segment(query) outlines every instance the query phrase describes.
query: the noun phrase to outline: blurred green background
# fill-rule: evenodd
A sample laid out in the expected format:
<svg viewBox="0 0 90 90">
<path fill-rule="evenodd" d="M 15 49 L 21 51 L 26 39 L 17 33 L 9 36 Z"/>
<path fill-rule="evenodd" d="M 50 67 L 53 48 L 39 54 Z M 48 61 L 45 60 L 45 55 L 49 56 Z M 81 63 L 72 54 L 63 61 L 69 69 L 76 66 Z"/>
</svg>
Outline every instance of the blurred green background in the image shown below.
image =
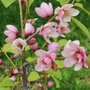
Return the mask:
<svg viewBox="0 0 90 90">
<path fill-rule="evenodd" d="M 90 68 L 86 70 L 87 69 L 81 69 L 80 71 L 76 72 L 72 69 L 74 68 L 70 68 L 68 69 L 63 69 L 61 70 L 62 74 L 62 78 L 64 78 L 60 81 L 60 85 L 61 85 L 59 89 L 55 88 L 55 86 L 50 89 L 51 90 L 90 90 Z M 18 3 L 16 2 L 9 7 L 10 8 L 5 8 L 1 2 L 1 0 L 0 1 L 0 48 L 2 47 L 5 42 L 4 43 L 5 37 L 3 33 L 7 24 L 12 24 L 19 28 L 20 28 L 19 10 Z M 77 39 L 80 40 L 82 47 L 83 45 L 86 49 L 86 50 L 90 52 L 90 40 L 89 42 L 87 38 L 84 34 L 77 26 L 72 23 L 70 23 L 71 33 L 68 34 L 66 38 L 67 38 L 68 41 L 70 39 L 73 40 Z M 54 8 L 55 8 L 60 5 L 56 0 L 35 0 L 30 9 L 30 13 L 29 17 L 32 18 L 37 17 L 39 18 L 36 14 L 34 8 L 35 10 L 35 7 L 40 5 L 42 1 L 43 2 L 51 2 L 53 4 Z M 82 22 L 89 30 L 90 32 L 90 16 L 89 16 L 84 12 L 80 9 L 80 13 L 81 12 L 76 18 Z M 81 0 L 80 3 L 82 3 L 87 10 L 90 11 L 90 0 Z M 46 20 L 40 18 L 37 23 L 34 25 L 39 26 L 42 24 L 46 22 Z M 25 7 L 23 7 L 23 11 L 25 12 Z M 2 71 L 0 68 L 0 73 L 1 75 Z M 87 59 L 90 60 L 90 58 Z"/>
</svg>

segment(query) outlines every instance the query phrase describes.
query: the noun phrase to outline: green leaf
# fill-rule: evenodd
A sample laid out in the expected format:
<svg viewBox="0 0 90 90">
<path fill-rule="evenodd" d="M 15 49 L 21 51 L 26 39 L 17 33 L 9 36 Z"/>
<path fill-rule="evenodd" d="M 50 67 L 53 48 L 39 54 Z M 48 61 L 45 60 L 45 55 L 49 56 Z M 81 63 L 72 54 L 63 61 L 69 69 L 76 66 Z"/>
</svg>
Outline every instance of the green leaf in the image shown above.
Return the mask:
<svg viewBox="0 0 90 90">
<path fill-rule="evenodd" d="M 59 41 L 60 47 L 63 48 L 67 42 L 67 40 L 66 39 L 62 39 L 60 40 Z"/>
<path fill-rule="evenodd" d="M 7 52 L 5 53 L 9 52 L 15 54 L 16 52 L 16 51 L 12 49 L 12 44 L 10 43 L 8 43 L 3 46 L 2 51 Z"/>
<path fill-rule="evenodd" d="M 28 77 L 28 81 L 35 81 L 39 79 L 40 79 L 40 77 L 38 73 L 39 72 L 33 71 L 32 71 Z"/>
<path fill-rule="evenodd" d="M 0 87 L 0 90 L 10 90 L 10 88 L 4 87 Z"/>
<path fill-rule="evenodd" d="M 26 59 L 26 61 L 31 62 L 33 62 L 34 61 L 36 57 L 35 58 L 29 57 Z"/>
<path fill-rule="evenodd" d="M 62 5 L 64 5 L 65 4 L 67 0 L 56 0 Z"/>
<path fill-rule="evenodd" d="M 61 80 L 62 79 L 62 75 L 60 71 L 60 70 L 55 71 L 52 69 L 50 69 L 47 71 L 49 75 L 53 76 L 58 79 Z"/>
<path fill-rule="evenodd" d="M 56 88 L 60 88 L 60 84 L 59 80 L 58 80 L 54 77 L 52 75 L 53 80 L 54 79 L 56 86 Z"/>
<path fill-rule="evenodd" d="M 75 3 L 74 6 L 79 7 L 81 9 L 90 16 L 90 12 L 84 8 L 82 3 Z"/>
<path fill-rule="evenodd" d="M 1 87 L 4 86 L 2 87 L 7 86 L 14 86 L 18 83 L 13 83 L 8 76 L 4 78 L 0 83 L 0 87 Z M 0 88 L 0 90 L 1 90 L 1 89 Z"/>
<path fill-rule="evenodd" d="M 30 49 L 29 45 L 28 44 L 25 49 L 25 51 L 31 50 Z"/>
<path fill-rule="evenodd" d="M 7 8 L 17 0 L 1 0 L 1 1 L 6 8 Z"/>
<path fill-rule="evenodd" d="M 81 29 L 88 38 L 90 41 L 90 33 L 86 26 L 78 20 L 76 18 L 72 18 L 72 21 Z"/>
<path fill-rule="evenodd" d="M 64 67 L 63 60 L 56 60 L 56 64 L 57 64 L 59 69 L 63 68 Z"/>
<path fill-rule="evenodd" d="M 80 3 L 75 3 L 75 5 L 73 6 L 79 7 L 81 9 L 90 16 L 90 12 L 84 8 L 82 4 Z"/>
</svg>

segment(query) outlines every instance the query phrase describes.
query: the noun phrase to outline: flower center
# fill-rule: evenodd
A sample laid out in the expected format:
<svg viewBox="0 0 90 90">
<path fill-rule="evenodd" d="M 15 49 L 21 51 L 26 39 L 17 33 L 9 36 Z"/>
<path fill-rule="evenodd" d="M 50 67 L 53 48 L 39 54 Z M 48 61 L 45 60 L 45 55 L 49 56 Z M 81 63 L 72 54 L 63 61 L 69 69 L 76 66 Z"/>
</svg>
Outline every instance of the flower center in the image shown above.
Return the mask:
<svg viewBox="0 0 90 90">
<path fill-rule="evenodd" d="M 24 46 L 20 43 L 18 43 L 17 46 L 21 48 Z"/>
</svg>

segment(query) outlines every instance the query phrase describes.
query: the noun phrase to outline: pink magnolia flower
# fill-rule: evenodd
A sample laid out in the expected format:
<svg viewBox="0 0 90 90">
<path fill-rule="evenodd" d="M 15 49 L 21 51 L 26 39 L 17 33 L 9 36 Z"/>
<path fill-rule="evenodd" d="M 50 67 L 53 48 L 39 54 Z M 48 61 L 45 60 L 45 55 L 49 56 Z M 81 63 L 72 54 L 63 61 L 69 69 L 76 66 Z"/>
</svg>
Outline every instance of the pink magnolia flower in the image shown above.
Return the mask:
<svg viewBox="0 0 90 90">
<path fill-rule="evenodd" d="M 60 50 L 60 47 L 58 43 L 56 42 L 51 42 L 50 44 L 49 42 L 48 48 L 49 52 L 51 50 L 56 52 Z"/>
<path fill-rule="evenodd" d="M 4 33 L 7 37 L 8 36 L 5 40 L 7 42 L 11 42 L 16 39 L 18 33 L 18 29 L 14 26 L 12 25 L 8 25 L 6 26 L 7 30 L 4 31 Z"/>
<path fill-rule="evenodd" d="M 56 29 L 57 24 L 54 22 L 50 22 L 46 24 L 45 25 L 40 27 L 41 28 L 37 28 L 37 31 L 41 32 L 39 34 L 44 37 L 45 40 L 49 43 L 50 43 L 49 38 L 51 37 L 55 38 L 60 36 L 59 35 Z"/>
<path fill-rule="evenodd" d="M 37 8 L 35 8 L 36 13 L 41 17 L 44 18 L 46 18 L 52 15 L 53 11 L 53 7 L 51 3 L 48 4 L 44 2 L 42 2 L 41 6 Z"/>
<path fill-rule="evenodd" d="M 32 24 L 28 23 L 26 23 L 25 28 L 25 33 L 26 35 L 30 35 L 34 33 L 34 26 L 33 28 Z"/>
<path fill-rule="evenodd" d="M 37 62 L 37 65 L 35 66 L 35 70 L 39 72 L 46 70 L 47 70 L 52 67 L 53 63 L 54 62 L 56 57 L 56 53 L 53 51 L 49 51 L 47 52 L 43 50 L 37 50 L 35 53 L 39 58 Z"/>
<path fill-rule="evenodd" d="M 70 66 L 74 65 L 74 70 L 77 71 L 81 69 L 81 67 L 89 68 L 88 67 L 88 66 L 86 62 L 86 55 L 84 47 L 82 47 L 80 46 L 80 42 L 77 40 L 74 41 L 70 42 L 72 41 L 67 41 L 69 42 L 65 45 L 64 49 L 61 54 L 62 54 L 63 57 L 65 57 L 64 63 L 65 67 L 72 67 Z"/>
<path fill-rule="evenodd" d="M 23 51 L 27 44 L 26 41 L 20 38 L 17 39 L 12 42 L 12 47 L 14 50 Z"/>
<path fill-rule="evenodd" d="M 68 26 L 69 25 L 60 24 L 58 25 L 57 26 L 57 31 L 61 37 L 65 37 L 66 34 L 70 32 L 70 30 Z"/>
<path fill-rule="evenodd" d="M 73 8 L 73 4 L 67 4 L 63 6 L 60 8 L 61 7 L 57 7 L 55 11 L 55 15 L 57 15 L 56 18 L 56 20 L 59 20 L 65 22 L 70 22 L 71 20 L 72 15 L 73 16 L 77 16 L 79 14 L 79 10 Z"/>
</svg>

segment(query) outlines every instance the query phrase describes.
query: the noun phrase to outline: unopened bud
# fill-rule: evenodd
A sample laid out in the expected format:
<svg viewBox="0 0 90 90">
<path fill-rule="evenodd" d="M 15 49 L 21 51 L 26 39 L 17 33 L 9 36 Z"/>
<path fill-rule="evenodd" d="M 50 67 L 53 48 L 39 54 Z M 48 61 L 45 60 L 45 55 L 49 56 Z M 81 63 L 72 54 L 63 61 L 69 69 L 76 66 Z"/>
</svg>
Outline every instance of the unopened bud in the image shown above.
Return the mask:
<svg viewBox="0 0 90 90">
<path fill-rule="evenodd" d="M 28 42 L 29 45 L 32 45 L 36 43 L 36 39 L 35 38 L 31 38 Z"/>
<path fill-rule="evenodd" d="M 15 59 L 19 57 L 20 55 L 21 54 L 17 53 L 13 55 L 13 59 Z"/>
<path fill-rule="evenodd" d="M 34 43 L 36 44 L 30 45 L 30 49 L 34 51 L 36 51 L 38 48 L 38 43 Z"/>
<path fill-rule="evenodd" d="M 48 81 L 47 85 L 49 86 L 47 87 L 52 87 L 54 85 L 53 81 Z"/>
<path fill-rule="evenodd" d="M 10 77 L 10 80 L 13 82 L 17 81 L 16 80 L 16 78 L 17 77 L 14 76 Z"/>
<path fill-rule="evenodd" d="M 0 59 L 0 65 L 4 64 L 3 63 L 2 59 Z"/>
</svg>

